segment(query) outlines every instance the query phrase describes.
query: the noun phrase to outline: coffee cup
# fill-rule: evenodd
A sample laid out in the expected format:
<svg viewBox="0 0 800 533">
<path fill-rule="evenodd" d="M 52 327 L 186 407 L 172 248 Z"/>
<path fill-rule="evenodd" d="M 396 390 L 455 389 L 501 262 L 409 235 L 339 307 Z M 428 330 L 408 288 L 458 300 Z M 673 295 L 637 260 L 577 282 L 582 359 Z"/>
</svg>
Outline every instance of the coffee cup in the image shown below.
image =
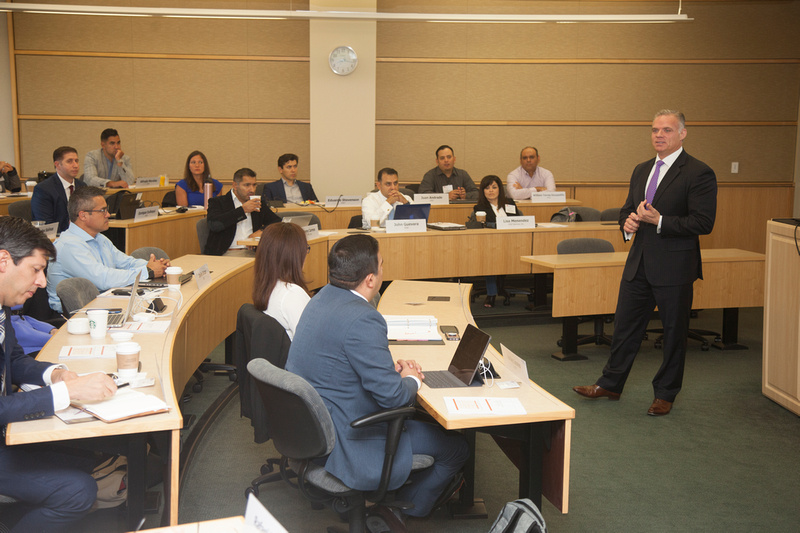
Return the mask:
<svg viewBox="0 0 800 533">
<path fill-rule="evenodd" d="M 32 180 L 30 180 L 25 182 L 27 192 L 32 192 L 34 188 L 37 184 L 37 182 Z"/>
<path fill-rule="evenodd" d="M 482 224 L 484 224 L 486 220 L 486 212 L 482 211 L 475 211 L 476 221 Z"/>
<path fill-rule="evenodd" d="M 131 379 L 137 375 L 139 368 L 140 351 L 141 349 L 139 344 L 135 342 L 124 342 L 116 345 L 117 373 L 120 378 L 127 379 Z"/>
<path fill-rule="evenodd" d="M 261 202 L 261 196 L 257 195 L 251 195 L 250 197 L 249 195 L 249 200 L 253 201 L 254 200 L 258 201 L 260 206 Z M 260 207 L 259 208 L 258 210 L 260 210 Z"/>
<path fill-rule="evenodd" d="M 183 273 L 183 269 L 178 266 L 170 266 L 165 269 L 165 273 L 167 281 L 168 287 L 171 290 L 179 290 L 181 285 L 180 278 Z"/>
<path fill-rule="evenodd" d="M 89 323 L 89 332 L 91 337 L 97 339 L 104 339 L 107 331 L 108 309 L 91 309 L 86 312 Z"/>
<path fill-rule="evenodd" d="M 378 219 L 370 219 L 370 226 L 373 230 L 379 228 L 380 226 L 380 220 Z"/>
<path fill-rule="evenodd" d="M 77 317 L 67 320 L 67 331 L 71 334 L 85 334 L 89 333 L 89 319 L 85 317 Z"/>
</svg>

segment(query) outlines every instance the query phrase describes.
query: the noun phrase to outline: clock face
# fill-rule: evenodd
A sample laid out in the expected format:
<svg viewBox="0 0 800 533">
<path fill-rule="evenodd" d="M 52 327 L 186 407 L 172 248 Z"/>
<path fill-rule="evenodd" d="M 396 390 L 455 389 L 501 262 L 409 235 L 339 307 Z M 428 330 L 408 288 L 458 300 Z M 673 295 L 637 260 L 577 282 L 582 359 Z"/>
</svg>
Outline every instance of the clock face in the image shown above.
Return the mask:
<svg viewBox="0 0 800 533">
<path fill-rule="evenodd" d="M 358 58 L 356 52 L 350 46 L 339 46 L 332 51 L 329 56 L 329 65 L 333 72 L 338 75 L 347 75 L 353 72 L 357 66 L 358 62 Z"/>
</svg>

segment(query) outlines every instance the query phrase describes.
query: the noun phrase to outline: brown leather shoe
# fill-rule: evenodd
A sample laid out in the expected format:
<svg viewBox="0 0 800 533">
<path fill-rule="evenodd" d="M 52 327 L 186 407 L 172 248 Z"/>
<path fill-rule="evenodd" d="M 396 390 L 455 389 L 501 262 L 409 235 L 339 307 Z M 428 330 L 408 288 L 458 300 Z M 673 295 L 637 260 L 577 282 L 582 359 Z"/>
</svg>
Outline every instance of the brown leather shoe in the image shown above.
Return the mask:
<svg viewBox="0 0 800 533">
<path fill-rule="evenodd" d="M 669 414 L 673 403 L 664 400 L 658 399 L 654 399 L 654 400 L 647 412 L 648 415 L 653 416 L 661 416 Z"/>
<path fill-rule="evenodd" d="M 596 385 L 592 385 L 588 386 L 579 386 L 573 387 L 573 390 L 580 395 L 592 399 L 606 397 L 615 401 L 620 399 L 620 393 L 611 392 Z"/>
</svg>

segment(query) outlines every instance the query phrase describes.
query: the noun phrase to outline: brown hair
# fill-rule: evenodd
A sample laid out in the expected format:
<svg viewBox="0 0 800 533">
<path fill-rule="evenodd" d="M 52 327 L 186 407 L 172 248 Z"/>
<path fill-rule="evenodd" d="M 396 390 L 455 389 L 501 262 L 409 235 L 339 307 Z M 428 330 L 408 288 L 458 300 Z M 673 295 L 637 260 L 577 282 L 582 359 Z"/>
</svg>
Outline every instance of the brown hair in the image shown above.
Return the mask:
<svg viewBox="0 0 800 533">
<path fill-rule="evenodd" d="M 309 292 L 302 270 L 308 251 L 305 233 L 301 227 L 295 224 L 279 222 L 270 225 L 264 229 L 256 252 L 255 263 L 255 276 L 253 290 L 253 303 L 258 310 L 263 311 L 267 309 L 270 297 L 278 281 L 282 281 L 295 284 Z"/>
<path fill-rule="evenodd" d="M 211 176 L 210 167 L 206 156 L 200 151 L 196 150 L 191 152 L 187 158 L 184 171 L 184 180 L 186 181 L 187 185 L 191 191 L 197 191 L 201 188 L 197 185 L 190 168 L 190 160 L 197 155 L 201 156 L 204 163 L 204 172 L 203 176 L 204 180 Z"/>
</svg>

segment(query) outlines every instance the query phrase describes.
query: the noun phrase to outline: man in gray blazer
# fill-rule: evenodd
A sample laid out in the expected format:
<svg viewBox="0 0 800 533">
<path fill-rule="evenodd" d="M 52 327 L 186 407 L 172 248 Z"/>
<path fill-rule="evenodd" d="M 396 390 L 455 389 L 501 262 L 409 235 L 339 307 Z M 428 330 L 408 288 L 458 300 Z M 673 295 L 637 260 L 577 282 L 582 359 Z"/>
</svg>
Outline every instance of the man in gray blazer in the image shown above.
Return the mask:
<svg viewBox="0 0 800 533">
<path fill-rule="evenodd" d="M 331 249 L 328 260 L 330 282 L 307 305 L 301 317 L 288 357 L 287 370 L 303 377 L 318 391 L 329 410 L 336 430 L 336 444 L 326 463 L 326 470 L 356 490 L 372 490 L 378 487 L 384 457 L 385 427 L 351 428 L 350 422 L 377 410 L 412 405 L 424 375 L 418 362 L 402 360 L 393 362 L 388 346 L 387 327 L 383 316 L 368 302 L 377 295 L 382 283 L 382 261 L 376 239 L 367 235 L 351 235 L 337 242 Z M 403 512 L 411 516 L 426 516 L 469 457 L 467 444 L 460 434 L 447 433 L 439 427 L 409 419 L 401 437 L 392 472 L 390 489 L 398 489 L 397 500 L 414 503 L 414 508 Z M 403 486 L 410 473 L 412 457 L 414 453 L 432 455 L 435 461 L 433 466 L 411 476 L 411 483 Z M 394 510 L 394 516 L 402 520 L 402 516 Z"/>
<path fill-rule="evenodd" d="M 84 164 L 84 181 L 87 185 L 110 188 L 127 188 L 135 183 L 135 177 L 132 169 L 130 157 L 125 154 L 122 149 L 120 137 L 116 129 L 108 128 L 101 133 L 101 148 L 90 151 L 86 154 Z"/>
</svg>

